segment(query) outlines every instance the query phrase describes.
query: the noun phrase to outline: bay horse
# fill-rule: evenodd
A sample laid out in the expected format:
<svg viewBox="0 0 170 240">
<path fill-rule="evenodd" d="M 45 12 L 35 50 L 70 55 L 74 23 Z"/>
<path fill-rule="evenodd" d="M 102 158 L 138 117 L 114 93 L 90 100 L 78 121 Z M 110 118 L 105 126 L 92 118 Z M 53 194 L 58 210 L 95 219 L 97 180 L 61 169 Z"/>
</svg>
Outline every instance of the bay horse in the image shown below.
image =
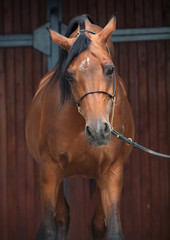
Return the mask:
<svg viewBox="0 0 170 240">
<path fill-rule="evenodd" d="M 63 180 L 71 176 L 80 176 L 95 180 L 96 184 L 96 192 L 97 200 L 95 212 L 92 223 L 92 230 L 93 240 L 102 240 L 107 233 L 106 240 L 117 240 L 124 239 L 119 214 L 119 209 L 123 178 L 123 164 L 133 148 L 117 138 L 111 136 L 111 131 L 112 127 L 124 135 L 129 137 L 134 138 L 134 123 L 131 108 L 127 98 L 127 94 L 123 81 L 118 74 L 113 61 L 114 57 L 114 50 L 110 35 L 115 31 L 116 25 L 116 16 L 113 16 L 106 26 L 102 29 L 94 23 L 88 15 L 83 15 L 75 18 L 69 23 L 67 34 L 63 36 L 56 32 L 49 30 L 52 39 L 56 44 L 62 48 L 57 66 L 43 77 L 29 109 L 26 122 L 26 138 L 28 147 L 32 155 L 40 165 L 40 186 L 42 217 L 40 226 L 37 235 L 37 240 L 65 240 L 69 227 L 69 208 L 64 195 Z"/>
</svg>

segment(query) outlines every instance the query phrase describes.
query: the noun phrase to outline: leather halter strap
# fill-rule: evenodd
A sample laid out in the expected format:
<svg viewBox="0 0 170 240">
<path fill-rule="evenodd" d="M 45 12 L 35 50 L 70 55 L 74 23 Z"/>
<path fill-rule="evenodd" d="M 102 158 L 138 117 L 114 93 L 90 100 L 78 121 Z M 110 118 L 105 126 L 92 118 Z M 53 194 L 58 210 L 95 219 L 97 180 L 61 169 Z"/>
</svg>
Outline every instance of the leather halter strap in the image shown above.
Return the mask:
<svg viewBox="0 0 170 240">
<path fill-rule="evenodd" d="M 80 101 L 88 95 L 91 94 L 98 93 L 102 93 L 107 95 L 111 98 L 115 97 L 114 96 L 104 91 L 93 91 L 89 92 L 85 94 L 78 100 L 77 105 L 80 106 Z"/>
</svg>

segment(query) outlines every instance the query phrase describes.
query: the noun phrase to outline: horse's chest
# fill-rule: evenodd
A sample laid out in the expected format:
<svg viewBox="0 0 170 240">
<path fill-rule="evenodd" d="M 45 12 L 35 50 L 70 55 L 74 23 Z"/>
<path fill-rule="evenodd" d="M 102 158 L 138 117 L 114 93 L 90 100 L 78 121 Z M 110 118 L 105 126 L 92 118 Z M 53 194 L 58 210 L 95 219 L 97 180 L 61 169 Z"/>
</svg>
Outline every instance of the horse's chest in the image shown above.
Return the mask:
<svg viewBox="0 0 170 240">
<path fill-rule="evenodd" d="M 59 154 L 59 161 L 58 163 L 65 173 L 65 177 L 79 175 L 91 178 L 97 177 L 97 176 L 101 175 L 108 170 L 114 159 L 110 157 L 111 153 L 104 148 L 96 148 L 89 146 L 82 146 L 80 145 L 78 149 L 75 151 L 74 147 L 64 152 Z"/>
<path fill-rule="evenodd" d="M 94 147 L 90 145 L 85 137 L 84 132 L 83 132 L 76 137 L 70 139 L 64 137 L 67 135 L 62 134 L 63 139 L 58 140 L 59 138 L 54 137 L 54 130 L 52 135 L 48 136 L 48 151 L 53 160 L 55 160 L 64 175 L 64 177 L 73 176 L 79 175 L 92 178 L 96 177 L 99 175 L 101 175 L 108 170 L 111 164 L 115 161 L 114 157 L 115 147 L 112 142 L 106 146 L 102 147 Z"/>
</svg>

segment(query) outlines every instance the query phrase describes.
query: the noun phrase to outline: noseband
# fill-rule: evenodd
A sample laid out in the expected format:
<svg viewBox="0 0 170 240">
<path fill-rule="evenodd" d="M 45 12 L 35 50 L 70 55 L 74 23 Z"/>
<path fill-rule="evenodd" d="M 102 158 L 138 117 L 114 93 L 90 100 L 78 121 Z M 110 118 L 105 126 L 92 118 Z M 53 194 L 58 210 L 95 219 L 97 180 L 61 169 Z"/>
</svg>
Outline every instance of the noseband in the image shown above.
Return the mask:
<svg viewBox="0 0 170 240">
<path fill-rule="evenodd" d="M 71 88 L 70 89 L 71 95 L 76 106 L 79 107 L 80 107 L 80 102 L 87 96 L 91 94 L 97 93 L 101 93 L 106 95 L 111 99 L 113 100 L 115 97 L 115 86 L 116 82 L 115 84 L 116 80 L 115 71 L 114 72 L 114 85 L 113 83 L 114 87 L 113 95 L 110 94 L 104 91 L 98 91 L 100 90 L 96 91 L 91 91 L 86 93 L 81 97 L 80 98 L 78 101 L 76 101 L 72 93 Z"/>
<path fill-rule="evenodd" d="M 91 94 L 99 93 L 107 95 L 111 100 L 112 98 L 112 115 L 110 124 L 111 128 L 112 129 L 113 129 L 113 125 L 114 111 L 116 99 L 115 94 L 115 86 L 116 82 L 115 69 L 114 71 L 114 88 L 113 95 L 110 94 L 104 91 L 91 91 L 86 93 L 81 97 L 80 98 L 78 101 L 76 101 L 72 93 L 71 89 L 70 87 L 70 92 L 74 102 L 78 109 L 78 112 L 84 117 L 81 111 L 80 106 L 80 102 L 87 96 Z"/>
</svg>

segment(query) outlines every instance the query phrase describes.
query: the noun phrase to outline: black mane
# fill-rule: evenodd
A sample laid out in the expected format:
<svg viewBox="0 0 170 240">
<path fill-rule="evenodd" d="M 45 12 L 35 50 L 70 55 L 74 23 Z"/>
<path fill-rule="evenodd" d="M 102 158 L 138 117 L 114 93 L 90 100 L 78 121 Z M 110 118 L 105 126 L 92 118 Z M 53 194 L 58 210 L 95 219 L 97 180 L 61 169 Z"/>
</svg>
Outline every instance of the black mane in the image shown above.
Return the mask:
<svg viewBox="0 0 170 240">
<path fill-rule="evenodd" d="M 81 33 L 73 45 L 69 53 L 68 54 L 66 50 L 60 49 L 60 54 L 59 59 L 57 65 L 56 71 L 54 75 L 51 80 L 54 84 L 57 81 L 59 81 L 60 90 L 61 94 L 61 104 L 63 105 L 65 101 L 70 95 L 70 89 L 69 84 L 65 76 L 66 71 L 72 60 L 82 52 L 89 47 L 90 43 L 90 40 L 85 33 Z M 67 32 L 66 32 L 65 36 L 68 37 L 76 30 L 79 25 L 81 29 L 85 26 L 85 20 L 88 19 L 92 23 L 94 23 L 92 19 L 87 15 L 81 15 L 83 16 L 78 16 L 71 20 L 68 26 Z"/>
</svg>

